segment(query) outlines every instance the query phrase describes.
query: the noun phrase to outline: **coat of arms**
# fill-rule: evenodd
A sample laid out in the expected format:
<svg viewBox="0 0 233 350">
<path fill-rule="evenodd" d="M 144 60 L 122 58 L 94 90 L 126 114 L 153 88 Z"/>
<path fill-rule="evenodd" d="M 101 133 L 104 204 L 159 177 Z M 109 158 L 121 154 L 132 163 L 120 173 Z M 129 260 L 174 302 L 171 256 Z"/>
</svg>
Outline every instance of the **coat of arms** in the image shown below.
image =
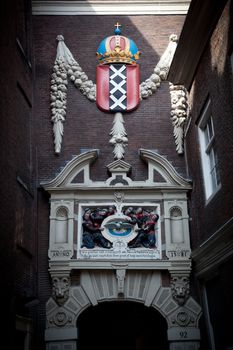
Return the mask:
<svg viewBox="0 0 233 350">
<path fill-rule="evenodd" d="M 97 51 L 97 57 L 99 61 L 99 65 L 97 66 L 96 93 L 96 102 L 98 107 L 102 110 L 108 112 L 127 112 L 136 108 L 139 104 L 140 99 L 139 82 L 139 67 L 136 63 L 140 53 L 135 43 L 130 39 L 121 35 L 120 25 L 117 22 L 115 31 L 115 35 L 105 38 L 100 44 Z"/>
</svg>

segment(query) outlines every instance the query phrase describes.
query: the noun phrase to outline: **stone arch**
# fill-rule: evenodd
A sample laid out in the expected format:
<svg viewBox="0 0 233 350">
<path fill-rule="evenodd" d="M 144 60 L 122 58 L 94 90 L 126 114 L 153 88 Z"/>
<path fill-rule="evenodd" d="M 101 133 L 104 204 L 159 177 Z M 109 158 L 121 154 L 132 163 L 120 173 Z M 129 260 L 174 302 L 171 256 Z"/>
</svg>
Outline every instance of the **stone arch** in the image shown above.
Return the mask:
<svg viewBox="0 0 233 350">
<path fill-rule="evenodd" d="M 161 274 L 157 271 L 133 270 L 129 270 L 119 267 L 118 272 L 115 270 L 106 270 L 102 271 L 90 270 L 82 271 L 80 277 L 80 282 L 78 286 L 74 286 L 71 279 L 71 286 L 69 289 L 69 297 L 62 307 L 62 311 L 68 316 L 64 318 L 65 322 L 62 326 L 75 326 L 78 318 L 85 309 L 92 305 L 95 306 L 104 302 L 115 302 L 117 301 L 136 302 L 155 309 L 161 314 L 161 316 L 168 320 L 168 316 L 179 307 L 172 297 L 170 288 L 162 286 Z M 47 304 L 47 316 L 48 322 L 52 327 L 57 325 L 57 315 L 61 309 L 53 298 L 50 298 Z M 120 269 L 123 273 L 119 274 Z"/>
<path fill-rule="evenodd" d="M 98 340 L 102 350 L 111 348 L 113 350 L 120 349 L 124 350 L 137 349 L 149 350 L 155 345 L 161 350 L 168 350 L 167 330 L 168 326 L 165 318 L 156 310 L 150 307 L 146 307 L 143 303 L 132 301 L 110 301 L 99 303 L 98 305 L 88 307 L 85 311 L 81 313 L 77 320 L 77 326 L 79 334 L 78 349 L 82 350 L 84 349 L 98 347 Z"/>
<path fill-rule="evenodd" d="M 125 266 L 113 266 L 119 270 L 123 270 L 123 273 L 117 274 L 117 270 L 113 269 L 99 271 L 95 270 L 82 270 L 78 283 L 71 282 L 68 292 L 69 297 L 62 306 L 55 298 L 50 298 L 46 306 L 47 323 L 46 338 L 49 342 L 48 350 L 54 343 L 52 339 L 59 339 L 60 343 L 69 344 L 71 350 L 76 350 L 78 335 L 77 325 L 79 317 L 89 308 L 95 307 L 105 303 L 112 303 L 122 302 L 139 304 L 147 309 L 154 309 L 161 315 L 157 318 L 163 318 L 167 325 L 167 340 L 171 350 L 175 349 L 182 350 L 185 344 L 189 344 L 193 350 L 198 350 L 200 336 L 198 327 L 198 323 L 201 313 L 201 309 L 191 296 L 182 307 L 173 299 L 170 287 L 163 287 L 161 276 L 159 271 L 132 270 L 127 270 Z"/>
</svg>

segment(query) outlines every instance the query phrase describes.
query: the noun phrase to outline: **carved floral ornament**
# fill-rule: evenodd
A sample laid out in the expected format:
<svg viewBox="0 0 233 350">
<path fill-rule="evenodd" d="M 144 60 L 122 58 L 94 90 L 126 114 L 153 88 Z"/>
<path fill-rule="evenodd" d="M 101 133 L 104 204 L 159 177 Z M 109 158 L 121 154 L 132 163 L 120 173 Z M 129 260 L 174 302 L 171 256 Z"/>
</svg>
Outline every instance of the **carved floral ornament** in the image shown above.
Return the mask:
<svg viewBox="0 0 233 350">
<path fill-rule="evenodd" d="M 62 35 L 57 35 L 58 44 L 56 57 L 51 78 L 51 120 L 53 124 L 55 154 L 59 154 L 61 151 L 62 140 L 64 132 L 64 124 L 66 116 L 67 95 L 68 85 L 68 80 L 72 81 L 74 85 L 90 102 L 96 102 L 96 84 L 88 78 L 87 74 L 83 70 L 75 59 L 65 43 Z M 146 99 L 154 93 L 159 87 L 162 81 L 166 80 L 170 66 L 177 44 L 177 36 L 172 33 L 167 47 L 164 53 L 155 67 L 153 72 L 150 77 L 140 84 L 140 99 Z M 187 118 L 187 97 L 183 86 L 176 87 L 171 85 L 170 89 L 172 102 L 172 120 L 174 128 L 174 135 L 178 153 L 183 153 L 183 130 L 184 124 Z M 109 142 L 113 145 L 114 149 L 113 153 L 115 158 L 120 159 L 124 158 L 124 150 L 128 141 L 126 132 L 123 125 L 124 122 L 122 114 L 117 113 L 114 120 L 112 129 L 110 134 L 112 137 Z"/>
</svg>

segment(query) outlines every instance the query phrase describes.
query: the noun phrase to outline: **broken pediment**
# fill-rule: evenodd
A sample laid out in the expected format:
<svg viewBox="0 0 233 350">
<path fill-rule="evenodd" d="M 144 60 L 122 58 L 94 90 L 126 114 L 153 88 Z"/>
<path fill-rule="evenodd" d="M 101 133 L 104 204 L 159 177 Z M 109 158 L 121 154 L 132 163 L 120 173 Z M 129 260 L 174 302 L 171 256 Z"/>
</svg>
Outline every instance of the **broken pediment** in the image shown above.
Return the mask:
<svg viewBox="0 0 233 350">
<path fill-rule="evenodd" d="M 166 189 L 177 189 L 188 190 L 192 188 L 190 182 L 179 175 L 171 163 L 164 157 L 153 151 L 144 149 L 140 149 L 139 151 L 140 157 L 148 164 L 148 173 L 147 178 L 143 181 L 133 181 L 129 176 L 131 169 L 131 165 L 121 159 L 119 159 L 111 163 L 106 167 L 111 176 L 105 181 L 92 181 L 90 177 L 90 165 L 94 162 L 98 155 L 98 150 L 90 150 L 79 155 L 70 160 L 55 178 L 51 182 L 40 184 L 48 191 L 59 189 L 92 188 L 108 188 L 125 186 L 130 187 L 147 188 L 151 187 L 155 190 L 157 188 L 161 190 Z"/>
</svg>

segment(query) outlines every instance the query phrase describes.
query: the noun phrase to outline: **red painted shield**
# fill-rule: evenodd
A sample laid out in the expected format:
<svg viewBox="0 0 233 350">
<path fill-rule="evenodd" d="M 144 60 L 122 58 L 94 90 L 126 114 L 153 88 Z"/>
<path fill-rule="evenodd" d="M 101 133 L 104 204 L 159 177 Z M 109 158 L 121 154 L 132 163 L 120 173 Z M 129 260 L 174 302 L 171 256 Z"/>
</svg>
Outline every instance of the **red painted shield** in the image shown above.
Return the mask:
<svg viewBox="0 0 233 350">
<path fill-rule="evenodd" d="M 97 86 L 96 93 L 96 101 L 98 108 L 106 112 L 128 112 L 138 107 L 140 101 L 139 80 L 139 65 L 113 64 L 108 65 L 101 65 L 97 66 L 97 77 L 96 82 Z"/>
</svg>

